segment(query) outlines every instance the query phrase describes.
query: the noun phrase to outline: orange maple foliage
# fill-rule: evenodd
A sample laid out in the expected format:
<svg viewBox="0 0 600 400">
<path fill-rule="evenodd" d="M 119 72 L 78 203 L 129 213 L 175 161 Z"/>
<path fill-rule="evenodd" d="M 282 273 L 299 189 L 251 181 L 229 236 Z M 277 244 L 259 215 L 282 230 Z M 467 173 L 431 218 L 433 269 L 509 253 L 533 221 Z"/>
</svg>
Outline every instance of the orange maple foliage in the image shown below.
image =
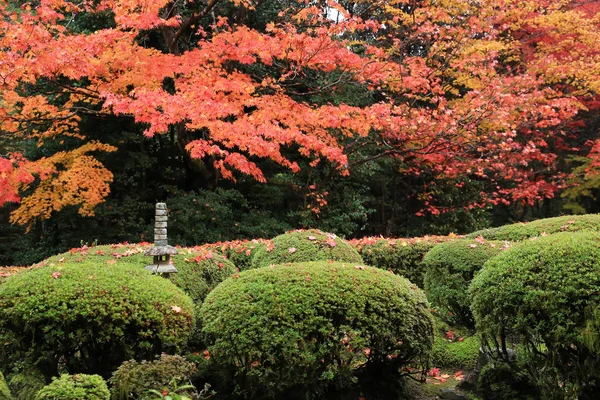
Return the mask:
<svg viewBox="0 0 600 400">
<path fill-rule="evenodd" d="M 434 180 L 465 177 L 485 181 L 491 189 L 481 194 L 482 200 L 467 207 L 552 197 L 563 185 L 564 176 L 556 170 L 557 152 L 572 150 L 564 125 L 583 108 L 582 97 L 597 94 L 600 63 L 598 52 L 599 27 L 598 8 L 582 2 L 514 1 L 484 2 L 392 0 L 384 3 L 366 0 L 348 5 L 331 0 L 319 3 L 298 0 L 258 31 L 228 17 L 220 1 L 186 2 L 135 0 L 43 0 L 33 3 L 11 1 L 0 5 L 0 88 L 0 134 L 35 140 L 41 145 L 47 140 L 70 135 L 85 142 L 85 133 L 79 130 L 81 115 L 101 113 L 127 117 L 144 126 L 147 137 L 173 131 L 180 145 L 194 158 L 210 163 L 226 178 L 235 179 L 235 170 L 265 182 L 266 178 L 256 160 L 267 158 L 295 172 L 300 166 L 286 152 L 293 147 L 315 167 L 324 160 L 344 175 L 355 165 L 380 157 L 395 157 L 402 166 L 401 173 L 418 175 L 427 172 Z M 21 200 L 21 206 L 13 215 L 13 222 L 26 224 L 69 205 L 77 205 L 85 216 L 108 194 L 112 174 L 88 153 L 115 150 L 111 146 L 95 143 L 39 160 L 26 161 L 16 153 L 0 160 L 0 203 L 19 201 L 19 191 L 36 185 L 34 192 Z M 310 96 L 351 84 L 367 89 L 375 99 L 370 105 L 318 104 Z M 114 15 L 114 27 L 84 33 L 70 29 L 71 21 L 82 13 L 97 14 L 109 11 Z M 439 213 L 444 207 L 426 190 L 424 212 Z M 163 39 L 163 47 L 149 47 L 141 39 L 151 31 Z M 360 158 L 360 149 L 369 144 L 381 151 L 368 159 Z M 234 1 L 232 6 L 252 11 L 261 2 Z M 50 94 L 26 90 L 41 82 L 52 88 Z M 310 72 L 325 78 L 317 83 L 306 79 Z"/>
</svg>

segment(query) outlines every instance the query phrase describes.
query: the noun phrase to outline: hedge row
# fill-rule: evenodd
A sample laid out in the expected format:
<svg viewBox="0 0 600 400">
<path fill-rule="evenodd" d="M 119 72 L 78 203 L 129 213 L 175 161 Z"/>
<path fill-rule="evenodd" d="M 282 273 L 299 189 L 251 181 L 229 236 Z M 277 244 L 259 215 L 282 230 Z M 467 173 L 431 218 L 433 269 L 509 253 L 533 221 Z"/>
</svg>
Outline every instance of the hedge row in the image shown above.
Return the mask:
<svg viewBox="0 0 600 400">
<path fill-rule="evenodd" d="M 530 238 L 562 232 L 600 231 L 600 214 L 588 214 L 586 215 L 576 215 L 542 219 L 525 223 L 519 223 L 481 230 L 467 235 L 468 238 L 476 238 L 480 236 L 487 240 L 493 240 L 522 241 Z"/>
<path fill-rule="evenodd" d="M 425 266 L 422 262 L 425 255 L 438 244 L 448 241 L 455 240 L 459 236 L 452 235 L 448 236 L 428 236 L 421 238 L 397 239 L 391 239 L 372 237 L 368 237 L 356 240 L 349 241 L 359 252 L 365 264 L 392 271 L 394 273 L 405 277 L 422 289 L 424 285 Z"/>
</svg>

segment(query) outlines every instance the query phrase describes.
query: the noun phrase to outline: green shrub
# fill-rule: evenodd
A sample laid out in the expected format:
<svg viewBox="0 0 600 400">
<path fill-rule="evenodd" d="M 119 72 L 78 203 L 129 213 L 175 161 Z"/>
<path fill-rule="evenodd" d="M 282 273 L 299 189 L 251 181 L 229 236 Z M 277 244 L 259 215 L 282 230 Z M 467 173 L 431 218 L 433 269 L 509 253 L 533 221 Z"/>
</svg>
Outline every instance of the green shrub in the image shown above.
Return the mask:
<svg viewBox="0 0 600 400">
<path fill-rule="evenodd" d="M 0 353 L 0 368 L 6 372 L 14 362 L 24 360 L 37 367 L 48 378 L 58 375 L 58 365 L 63 363 L 68 373 L 97 373 L 106 377 L 126 359 L 148 357 L 166 350 L 180 347 L 186 343 L 194 323 L 194 305 L 190 298 L 166 279 L 153 275 L 137 266 L 133 267 L 122 265 L 104 266 L 84 262 L 77 264 L 63 264 L 38 268 L 10 277 L 0 288 L 0 344 L 6 349 Z"/>
<path fill-rule="evenodd" d="M 481 236 L 485 239 L 490 240 L 496 240 L 519 241 L 538 236 L 563 232 L 590 231 L 600 231 L 600 214 L 588 214 L 586 215 L 576 215 L 550 218 L 537 220 L 526 223 L 517 223 L 494 228 L 480 230 L 467 235 L 468 238 L 475 238 Z"/>
<path fill-rule="evenodd" d="M 471 328 L 475 326 L 470 309 L 470 301 L 468 293 L 468 287 L 475 273 L 480 270 L 486 261 L 508 247 L 508 243 L 496 241 L 487 242 L 483 240 L 460 239 L 455 241 L 438 244 L 426 254 L 423 263 L 426 268 L 424 284 L 427 297 L 440 316 L 453 324 L 465 326 Z"/>
<path fill-rule="evenodd" d="M 600 232 L 578 232 L 574 233 L 560 233 L 525 242 L 503 252 L 487 262 L 471 283 L 472 309 L 478 329 L 482 334 L 489 347 L 502 349 L 505 341 L 517 341 L 527 356 L 529 369 L 537 372 L 532 376 L 548 398 L 580 395 L 584 391 L 597 390 L 600 376 L 600 327 L 598 323 L 600 298 Z M 495 341 L 500 337 L 501 343 Z"/>
<path fill-rule="evenodd" d="M 532 400 L 539 399 L 539 393 L 536 387 L 532 383 L 530 378 L 522 368 L 517 363 L 495 362 L 490 362 L 481 369 L 478 379 L 477 390 L 484 400 L 513 400 L 517 399 L 528 400 Z"/>
<path fill-rule="evenodd" d="M 475 369 L 479 355 L 480 342 L 477 336 L 466 337 L 461 341 L 450 341 L 440 337 L 436 337 L 434 343 L 431 354 L 431 366 L 441 368 L 454 368 L 468 370 Z"/>
<path fill-rule="evenodd" d="M 172 356 L 163 354 L 159 359 L 151 362 L 143 361 L 140 363 L 134 360 L 124 362 L 114 373 L 110 380 L 111 386 L 111 398 L 114 400 L 126 400 L 133 399 L 138 400 L 152 399 L 156 397 L 149 393 L 150 389 L 161 390 L 166 389 L 171 393 L 177 387 L 185 385 L 189 385 L 192 375 L 196 372 L 196 368 L 193 363 L 180 356 Z M 190 397 L 194 396 L 196 393 L 195 389 L 188 389 L 178 394 L 186 395 Z"/>
<path fill-rule="evenodd" d="M 119 265 L 138 266 L 142 268 L 152 262 L 152 257 L 144 255 L 144 251 L 153 246 L 149 243 L 138 243 L 132 244 L 126 243 L 120 244 L 101 245 L 89 247 L 85 245 L 79 248 L 74 248 L 66 252 L 47 258 L 34 266 L 55 266 L 64 264 L 83 263 L 93 263 L 96 265 Z M 173 263 L 177 266 L 198 257 L 203 258 L 206 254 L 208 249 L 201 247 L 190 247 L 188 248 L 178 248 L 178 254 L 171 256 Z"/>
<path fill-rule="evenodd" d="M 272 241 L 272 245 L 268 247 L 258 249 L 252 260 L 252 268 L 266 267 L 266 266 L 284 263 L 290 263 L 333 260 L 362 264 L 362 259 L 356 250 L 349 243 L 333 234 L 325 233 L 315 229 L 301 230 L 292 231 L 276 237 Z"/>
<path fill-rule="evenodd" d="M 376 268 L 333 262 L 313 262 L 282 265 L 246 271 L 223 282 L 206 298 L 201 310 L 204 331 L 209 339 L 208 349 L 214 366 L 231 385 L 246 396 L 271 397 L 291 391 L 308 395 L 320 395 L 331 386 L 338 388 L 346 387 L 354 383 L 360 369 L 365 376 L 376 377 L 381 381 L 398 380 L 398 369 L 427 360 L 433 341 L 433 319 L 423 292 L 404 278 Z"/>
<path fill-rule="evenodd" d="M 351 241 L 349 242 L 355 246 L 366 264 L 386 270 L 390 270 L 397 274 L 405 277 L 421 288 L 424 288 L 423 279 L 424 281 L 425 268 L 422 262 L 425 254 L 439 243 L 455 239 L 455 236 L 432 236 L 430 237 L 403 239 L 397 239 L 375 238 L 369 237 Z"/>
<path fill-rule="evenodd" d="M 103 378 L 98 375 L 87 375 L 83 374 L 69 375 L 65 374 L 60 376 L 60 378 L 53 378 L 53 381 L 38 392 L 35 400 L 110 400 L 110 393 Z"/>
<path fill-rule="evenodd" d="M 30 369 L 6 377 L 7 379 L 9 388 L 15 400 L 29 400 L 34 399 L 37 393 L 46 385 L 46 381 L 43 375 L 38 371 L 34 369 Z"/>
<path fill-rule="evenodd" d="M 184 290 L 188 294 L 195 304 L 195 315 L 198 315 L 201 306 L 206 296 L 222 281 L 233 275 L 237 270 L 233 263 L 216 252 L 208 251 L 203 255 L 199 255 L 192 259 L 187 259 L 183 262 L 179 262 L 176 266 L 179 272 L 175 274 L 170 274 L 169 278 L 175 285 Z M 194 331 L 189 341 L 189 345 L 194 348 L 198 348 L 202 347 L 201 320 L 197 317 Z"/>
<path fill-rule="evenodd" d="M 12 400 L 11 392 L 10 391 L 4 377 L 2 373 L 0 371 L 0 400 Z"/>
<path fill-rule="evenodd" d="M 260 250 L 265 250 L 270 245 L 270 241 L 264 240 L 259 240 L 226 242 L 222 253 L 241 271 L 251 269 L 252 264 L 252 260 L 257 252 Z"/>
</svg>

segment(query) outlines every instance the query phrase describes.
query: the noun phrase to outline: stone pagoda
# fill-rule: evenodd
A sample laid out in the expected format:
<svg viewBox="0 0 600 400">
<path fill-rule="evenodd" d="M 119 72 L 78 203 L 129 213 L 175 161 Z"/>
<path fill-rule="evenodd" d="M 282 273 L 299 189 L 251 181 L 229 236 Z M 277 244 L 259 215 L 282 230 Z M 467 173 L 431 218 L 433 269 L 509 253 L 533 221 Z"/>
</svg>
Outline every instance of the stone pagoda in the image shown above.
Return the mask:
<svg viewBox="0 0 600 400">
<path fill-rule="evenodd" d="M 177 254 L 177 249 L 168 245 L 167 233 L 168 211 L 165 203 L 156 203 L 155 213 L 154 246 L 148 249 L 144 252 L 145 256 L 153 256 L 153 263 L 143 268 L 157 274 L 162 274 L 177 273 L 178 271 L 171 262 L 171 255 Z"/>
</svg>

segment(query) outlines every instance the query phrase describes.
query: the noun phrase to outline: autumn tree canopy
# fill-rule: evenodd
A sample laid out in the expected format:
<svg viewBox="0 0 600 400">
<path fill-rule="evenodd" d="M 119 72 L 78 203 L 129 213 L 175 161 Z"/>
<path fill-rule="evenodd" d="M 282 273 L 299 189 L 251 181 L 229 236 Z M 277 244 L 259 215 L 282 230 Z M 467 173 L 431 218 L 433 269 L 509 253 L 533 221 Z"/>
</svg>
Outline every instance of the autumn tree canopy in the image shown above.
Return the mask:
<svg viewBox="0 0 600 400">
<path fill-rule="evenodd" d="M 600 88 L 600 7 L 594 1 L 519 1 L 393 0 L 389 1 L 177 0 L 40 0 L 2 2 L 0 9 L 0 203 L 21 202 L 12 216 L 13 223 L 26 224 L 69 206 L 77 206 L 81 214 L 89 216 L 108 194 L 113 174 L 97 158 L 97 153 L 116 151 L 115 146 L 87 138 L 80 121 L 88 116 L 109 115 L 131 120 L 144 127 L 144 136 L 173 135 L 194 170 L 212 169 L 222 177 L 235 180 L 240 172 L 264 182 L 267 178 L 258 163 L 264 158 L 292 171 L 299 171 L 298 156 L 310 161 L 310 167 L 332 166 L 334 171 L 345 176 L 356 166 L 382 157 L 394 158 L 399 174 L 429 176 L 422 193 L 423 208 L 419 213 L 446 211 L 431 189 L 441 180 L 451 180 L 459 189 L 467 179 L 483 182 L 486 189 L 462 205 L 466 208 L 551 197 L 565 185 L 567 176 L 561 164 L 564 154 L 599 153 L 595 138 L 579 138 L 580 112 L 597 107 Z M 27 159 L 20 150 L 20 143 L 61 143 L 67 139 L 81 142 L 77 149 L 54 149 L 41 158 Z M 361 92 L 361 101 L 341 101 L 333 93 Z"/>
</svg>

